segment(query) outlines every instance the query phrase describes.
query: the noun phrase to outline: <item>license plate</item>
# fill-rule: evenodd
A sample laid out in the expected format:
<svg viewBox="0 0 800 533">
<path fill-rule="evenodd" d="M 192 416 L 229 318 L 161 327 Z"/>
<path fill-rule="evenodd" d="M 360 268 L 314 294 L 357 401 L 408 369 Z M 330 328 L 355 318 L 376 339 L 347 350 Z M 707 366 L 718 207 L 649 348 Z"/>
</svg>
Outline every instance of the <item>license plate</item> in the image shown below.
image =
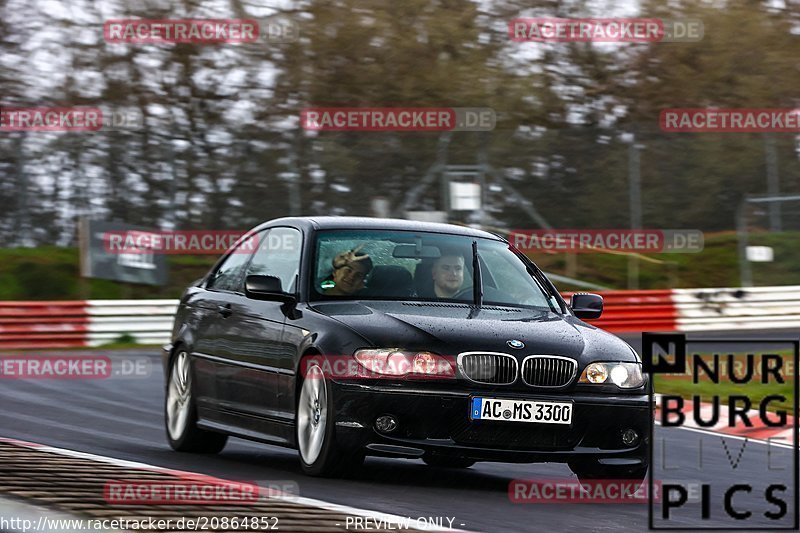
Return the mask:
<svg viewBox="0 0 800 533">
<path fill-rule="evenodd" d="M 528 400 L 517 400 L 474 397 L 472 401 L 470 416 L 472 420 L 490 420 L 516 422 L 524 422 L 571 425 L 573 406 L 571 402 L 559 402 Z"/>
</svg>

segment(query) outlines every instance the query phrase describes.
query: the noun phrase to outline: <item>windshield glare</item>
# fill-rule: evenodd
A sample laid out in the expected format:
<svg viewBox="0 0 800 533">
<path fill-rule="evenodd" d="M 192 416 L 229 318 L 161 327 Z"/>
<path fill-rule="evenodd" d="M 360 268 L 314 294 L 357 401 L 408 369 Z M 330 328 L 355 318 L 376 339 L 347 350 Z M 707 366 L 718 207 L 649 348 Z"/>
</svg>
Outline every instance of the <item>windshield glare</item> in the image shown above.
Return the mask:
<svg viewBox="0 0 800 533">
<path fill-rule="evenodd" d="M 473 243 L 477 242 L 477 255 L 479 259 L 480 287 L 483 305 L 496 305 L 539 308 L 554 311 L 560 308 L 555 296 L 549 293 L 529 272 L 524 262 L 504 242 L 480 238 L 419 232 L 364 230 L 358 231 L 328 231 L 317 234 L 311 294 L 311 300 L 353 299 L 443 301 L 470 304 L 480 301 L 476 292 Z"/>
</svg>

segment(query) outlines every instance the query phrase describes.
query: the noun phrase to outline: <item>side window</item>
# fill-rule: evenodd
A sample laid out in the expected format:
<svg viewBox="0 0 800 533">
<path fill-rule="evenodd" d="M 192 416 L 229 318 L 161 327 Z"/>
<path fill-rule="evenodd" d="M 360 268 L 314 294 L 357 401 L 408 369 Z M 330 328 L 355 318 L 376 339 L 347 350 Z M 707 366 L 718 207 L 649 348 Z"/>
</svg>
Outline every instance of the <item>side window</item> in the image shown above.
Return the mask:
<svg viewBox="0 0 800 533">
<path fill-rule="evenodd" d="M 253 237 L 240 243 L 228 256 L 217 269 L 207 285 L 208 289 L 231 291 L 236 292 L 241 291 L 243 283 L 243 275 L 244 269 L 256 246 L 260 239 L 263 238 L 263 231 L 257 238 Z"/>
<path fill-rule="evenodd" d="M 279 227 L 268 231 L 266 235 L 262 235 L 258 249 L 247 271 L 247 275 L 265 275 L 274 276 L 280 279 L 282 290 L 292 293 L 296 291 L 296 281 L 300 266 L 302 238 L 300 231 L 293 228 Z"/>
</svg>

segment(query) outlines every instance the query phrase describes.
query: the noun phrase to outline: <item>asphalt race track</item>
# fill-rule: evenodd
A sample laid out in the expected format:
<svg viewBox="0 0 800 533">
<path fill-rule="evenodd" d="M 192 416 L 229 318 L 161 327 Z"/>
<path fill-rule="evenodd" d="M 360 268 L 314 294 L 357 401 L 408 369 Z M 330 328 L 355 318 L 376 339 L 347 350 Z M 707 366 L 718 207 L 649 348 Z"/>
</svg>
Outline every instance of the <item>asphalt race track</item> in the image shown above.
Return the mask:
<svg viewBox="0 0 800 533">
<path fill-rule="evenodd" d="M 642 531 L 648 528 L 647 504 L 514 504 L 509 501 L 508 483 L 517 478 L 573 479 L 566 466 L 481 463 L 462 471 L 428 467 L 420 461 L 368 458 L 362 471 L 346 479 L 319 479 L 303 476 L 297 463 L 296 452 L 232 438 L 220 456 L 182 454 L 171 451 L 165 441 L 163 421 L 163 377 L 157 350 L 116 352 L 110 356 L 147 360 L 151 371 L 148 377 L 115 377 L 97 380 L 0 380 L 0 436 L 237 480 L 293 480 L 298 484 L 301 496 L 353 507 L 412 517 L 456 517 L 452 527 L 475 531 Z M 715 521 L 722 506 L 719 487 L 747 479 L 754 486 L 767 483 L 778 475 L 765 466 L 768 459 L 771 469 L 792 464 L 790 449 L 772 447 L 768 458 L 767 445 L 749 442 L 734 470 L 726 453 L 735 460 L 743 441 L 728 439 L 725 452 L 719 436 L 678 429 L 656 428 L 656 452 L 672 470 L 655 471 L 655 478 L 712 480 L 713 517 L 702 526 L 730 524 Z M 755 490 L 751 497 L 737 495 L 736 502 L 745 508 L 750 503 L 755 516 L 773 508 Z M 691 473 L 698 458 L 699 441 L 703 441 L 702 468 Z M 790 484 L 787 499 L 792 514 L 794 495 Z M 699 505 L 692 506 L 695 521 L 699 513 Z M 699 522 L 686 522 L 690 528 Z"/>
</svg>

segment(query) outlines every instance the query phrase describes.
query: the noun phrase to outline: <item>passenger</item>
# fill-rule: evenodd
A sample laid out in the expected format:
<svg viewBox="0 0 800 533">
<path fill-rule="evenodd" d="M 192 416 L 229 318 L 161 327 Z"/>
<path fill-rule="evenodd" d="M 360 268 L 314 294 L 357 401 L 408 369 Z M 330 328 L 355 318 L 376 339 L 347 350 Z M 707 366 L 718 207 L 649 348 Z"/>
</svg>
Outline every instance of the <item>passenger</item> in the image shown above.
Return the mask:
<svg viewBox="0 0 800 533">
<path fill-rule="evenodd" d="M 329 295 L 352 295 L 363 289 L 365 286 L 364 282 L 366 277 L 371 271 L 373 267 L 372 261 L 368 254 L 357 254 L 361 247 L 360 245 L 358 248 L 340 253 L 332 260 L 333 270 L 330 279 L 322 284 L 324 294 Z M 331 284 L 332 281 L 332 286 L 326 286 Z"/>
<path fill-rule="evenodd" d="M 463 256 L 456 253 L 447 252 L 435 260 L 432 269 L 432 275 L 434 283 L 434 292 L 437 298 L 452 298 L 461 291 L 464 280 L 464 271 L 465 265 Z"/>
</svg>

